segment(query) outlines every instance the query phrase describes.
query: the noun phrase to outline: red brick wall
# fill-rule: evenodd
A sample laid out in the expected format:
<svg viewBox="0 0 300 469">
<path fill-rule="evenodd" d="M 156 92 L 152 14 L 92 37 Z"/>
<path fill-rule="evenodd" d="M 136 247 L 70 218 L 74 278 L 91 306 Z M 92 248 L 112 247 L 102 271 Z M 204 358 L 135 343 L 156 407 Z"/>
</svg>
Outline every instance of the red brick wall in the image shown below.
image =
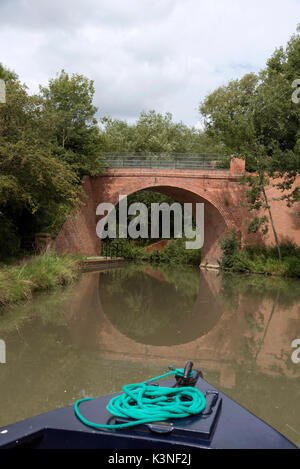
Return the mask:
<svg viewBox="0 0 300 469">
<path fill-rule="evenodd" d="M 240 158 L 232 158 L 230 161 L 230 171 L 232 175 L 240 175 L 245 173 L 245 160 Z"/>
<path fill-rule="evenodd" d="M 77 210 L 71 213 L 53 243 L 53 248 L 59 253 L 67 252 L 76 253 L 80 253 L 84 255 L 89 256 L 100 254 L 100 248 L 101 244 L 99 238 L 97 238 L 95 229 L 96 225 L 96 210 L 93 190 L 90 178 L 86 177 L 83 182 L 83 194 L 81 197 L 81 203 Z"/>
<path fill-rule="evenodd" d="M 167 239 L 163 239 L 146 247 L 145 250 L 146 252 L 159 251 L 160 251 L 171 242 Z"/>
</svg>

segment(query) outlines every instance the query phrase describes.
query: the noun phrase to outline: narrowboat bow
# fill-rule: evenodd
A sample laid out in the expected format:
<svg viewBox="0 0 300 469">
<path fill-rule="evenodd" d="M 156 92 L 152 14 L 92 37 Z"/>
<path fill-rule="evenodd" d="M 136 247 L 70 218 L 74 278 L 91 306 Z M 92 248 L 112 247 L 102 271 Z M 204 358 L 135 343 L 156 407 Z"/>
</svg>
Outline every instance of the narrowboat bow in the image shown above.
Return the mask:
<svg viewBox="0 0 300 469">
<path fill-rule="evenodd" d="M 23 421 L 0 428 L 0 448 L 75 449 L 75 448 L 120 450 L 129 449 L 181 450 L 208 449 L 297 449 L 295 445 L 277 431 L 204 380 L 201 373 L 192 369 L 192 363 L 188 362 L 184 369 L 171 371 L 161 378 L 168 378 L 174 373 L 175 379 L 164 379 L 157 384 L 155 378 L 138 385 L 125 386 L 122 393 L 100 397 L 95 399 L 82 399 L 73 405 L 43 414 Z M 128 409 L 128 415 L 136 415 L 137 421 L 125 415 Z M 143 406 L 143 415 L 136 413 Z M 173 411 L 178 418 L 173 419 Z M 171 415 L 166 419 L 160 416 Z M 156 410 L 152 410 L 152 401 Z M 137 398 L 133 395 L 136 391 Z"/>
</svg>

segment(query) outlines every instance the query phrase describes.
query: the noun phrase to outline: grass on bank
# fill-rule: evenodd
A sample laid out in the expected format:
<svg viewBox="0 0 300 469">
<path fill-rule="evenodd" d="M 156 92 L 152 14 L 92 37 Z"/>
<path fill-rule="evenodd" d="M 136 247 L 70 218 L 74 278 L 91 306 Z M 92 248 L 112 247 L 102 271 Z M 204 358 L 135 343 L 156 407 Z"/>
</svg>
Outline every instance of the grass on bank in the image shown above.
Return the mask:
<svg viewBox="0 0 300 469">
<path fill-rule="evenodd" d="M 60 285 L 66 285 L 71 283 L 80 276 L 82 256 L 68 254 L 60 255 L 50 252 L 32 258 L 27 262 L 18 266 L 9 266 L 0 268 L 0 306 L 4 306 L 15 302 L 31 298 L 34 291 L 51 290 Z"/>
<path fill-rule="evenodd" d="M 250 246 L 246 246 L 242 249 L 240 248 L 238 235 L 232 232 L 220 242 L 223 253 L 220 262 L 220 266 L 222 270 L 236 272 L 253 273 L 271 275 L 277 275 L 285 277 L 300 277 L 300 247 L 290 242 L 280 244 L 280 249 L 282 258 L 278 259 L 278 254 L 276 246 L 266 246 L 260 245 Z"/>
</svg>

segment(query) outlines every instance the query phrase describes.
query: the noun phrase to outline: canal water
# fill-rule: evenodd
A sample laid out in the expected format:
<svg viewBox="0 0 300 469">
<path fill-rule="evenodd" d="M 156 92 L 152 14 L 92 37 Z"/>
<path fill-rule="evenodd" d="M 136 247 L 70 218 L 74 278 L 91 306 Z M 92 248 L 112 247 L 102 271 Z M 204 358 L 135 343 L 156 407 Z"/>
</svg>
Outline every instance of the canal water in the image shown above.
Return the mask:
<svg viewBox="0 0 300 469">
<path fill-rule="evenodd" d="M 200 271 L 196 268 L 129 264 L 120 268 L 84 274 L 78 283 L 50 294 L 37 295 L 32 301 L 3 310 L 0 316 L 0 338 L 6 343 L 6 364 L 0 364 L 0 427 L 72 403 L 79 398 L 102 395 L 120 390 L 124 384 L 142 381 L 166 372 L 169 365 L 181 367 L 189 360 L 193 361 L 196 368 L 201 369 L 205 379 L 277 429 L 300 447 L 300 364 L 294 363 L 291 356 L 294 351 L 291 345 L 294 339 L 300 338 L 300 280 L 240 275 L 222 275 L 214 271 Z"/>
</svg>

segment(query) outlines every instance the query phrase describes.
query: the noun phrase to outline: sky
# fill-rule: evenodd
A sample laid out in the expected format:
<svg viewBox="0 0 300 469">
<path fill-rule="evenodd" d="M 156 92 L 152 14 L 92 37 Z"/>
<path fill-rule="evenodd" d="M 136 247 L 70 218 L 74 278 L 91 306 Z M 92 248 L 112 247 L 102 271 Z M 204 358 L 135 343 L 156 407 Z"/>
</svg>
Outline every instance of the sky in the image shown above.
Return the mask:
<svg viewBox="0 0 300 469">
<path fill-rule="evenodd" d="M 44 85 L 62 69 L 69 73 L 83 74 L 93 80 L 96 92 L 94 102 L 98 109 L 98 117 L 107 116 L 134 122 L 142 110 L 147 111 L 154 109 L 159 112 L 171 112 L 175 120 L 193 126 L 200 127 L 199 103 L 216 88 L 247 73 L 260 71 L 276 48 L 286 44 L 300 22 L 300 0 L 207 0 L 0 0 L 0 63 L 15 71 L 32 92 L 38 91 L 39 84 Z"/>
</svg>

